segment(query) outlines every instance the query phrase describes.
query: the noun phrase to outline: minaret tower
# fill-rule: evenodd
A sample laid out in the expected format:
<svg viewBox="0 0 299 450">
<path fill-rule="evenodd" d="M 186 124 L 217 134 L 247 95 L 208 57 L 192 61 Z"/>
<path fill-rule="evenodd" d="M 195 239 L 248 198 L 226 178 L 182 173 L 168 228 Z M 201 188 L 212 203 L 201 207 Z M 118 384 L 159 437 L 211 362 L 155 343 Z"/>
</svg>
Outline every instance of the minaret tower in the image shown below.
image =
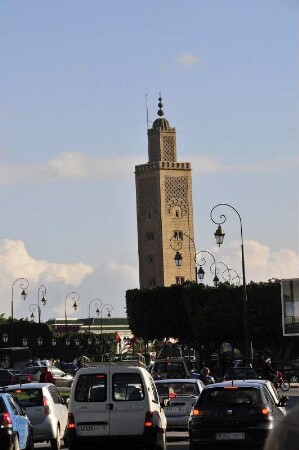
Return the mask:
<svg viewBox="0 0 299 450">
<path fill-rule="evenodd" d="M 194 281 L 195 277 L 195 250 L 191 238 L 194 242 L 192 192 L 191 162 L 177 162 L 176 137 L 176 129 L 171 127 L 164 115 L 161 95 L 158 104 L 159 109 L 157 113 L 159 117 L 153 122 L 152 128 L 147 130 L 148 138 L 148 163 L 135 166 L 135 176 L 136 190 L 139 268 L 140 289 L 179 284 L 187 280 Z M 174 260 L 175 252 L 172 247 L 177 247 L 183 255 L 183 266 L 177 267 Z M 175 234 L 176 238 L 171 239 Z"/>
</svg>

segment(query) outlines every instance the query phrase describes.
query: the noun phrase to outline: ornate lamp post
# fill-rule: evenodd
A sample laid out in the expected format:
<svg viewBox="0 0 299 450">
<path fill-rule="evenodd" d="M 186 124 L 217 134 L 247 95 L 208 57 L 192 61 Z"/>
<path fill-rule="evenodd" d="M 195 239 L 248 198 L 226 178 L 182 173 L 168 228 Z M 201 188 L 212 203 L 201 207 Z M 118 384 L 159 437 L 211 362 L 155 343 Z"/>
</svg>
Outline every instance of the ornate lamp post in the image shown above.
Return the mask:
<svg viewBox="0 0 299 450">
<path fill-rule="evenodd" d="M 66 309 L 67 300 L 71 300 L 70 299 L 73 301 L 73 305 L 72 306 L 75 311 L 78 309 L 78 302 L 80 298 L 79 294 L 76 292 L 71 292 L 66 296 L 65 301 L 65 336 L 67 336 L 67 307 Z M 67 343 L 66 345 L 68 345 Z"/>
<path fill-rule="evenodd" d="M 111 316 L 111 311 L 113 310 L 113 306 L 112 305 L 107 303 L 107 304 L 102 305 L 99 309 L 99 311 L 101 315 L 101 336 L 102 338 L 103 318 L 103 310 L 106 306 L 107 316 L 109 319 Z"/>
<path fill-rule="evenodd" d="M 208 253 L 212 257 L 215 264 L 216 262 L 214 255 L 209 252 L 205 250 L 201 250 L 197 252 L 194 240 L 190 236 L 185 233 L 182 233 L 182 236 L 186 236 L 189 239 L 193 246 L 194 250 L 195 275 L 196 283 L 203 280 L 205 272 L 202 267 L 206 262 L 205 258 L 201 256 L 201 263 L 197 263 L 197 258 L 200 253 Z M 179 250 L 181 250 L 183 245 L 182 246 L 182 241 L 178 239 L 178 234 L 176 233 L 170 238 L 170 245 L 172 249 L 177 251 L 174 257 L 175 263 L 178 267 L 182 265 L 183 257 Z M 215 268 L 215 275 L 213 279 L 214 286 L 217 287 L 219 283 L 219 279 L 216 272 L 216 265 Z"/>
<path fill-rule="evenodd" d="M 219 226 L 214 234 L 216 239 L 216 243 L 220 246 L 223 242 L 224 237 L 225 233 L 221 225 L 226 221 L 226 217 L 224 214 L 220 214 L 219 221 L 214 220 L 213 213 L 215 209 L 222 206 L 231 208 L 238 215 L 240 223 L 241 247 L 242 268 L 243 288 L 243 297 L 244 319 L 244 325 L 245 355 L 246 365 L 250 365 L 251 361 L 250 339 L 249 332 L 248 311 L 247 298 L 246 281 L 245 270 L 245 265 L 244 250 L 243 235 L 242 222 L 241 217 L 239 213 L 234 207 L 229 204 L 224 203 L 220 203 L 213 207 L 210 213 L 211 220 Z"/>
<path fill-rule="evenodd" d="M 91 311 L 90 313 L 92 303 L 95 303 L 96 313 L 98 317 L 100 313 L 100 309 L 102 305 L 102 304 L 101 300 L 96 298 L 96 299 L 91 300 L 89 303 L 89 336 L 90 336 L 91 318 Z"/>
<path fill-rule="evenodd" d="M 38 323 L 42 322 L 41 321 L 41 316 L 40 299 L 40 295 L 41 297 L 41 302 L 43 306 L 45 306 L 47 301 L 46 297 L 46 289 L 44 285 L 43 284 L 39 286 L 38 293 Z"/>
<path fill-rule="evenodd" d="M 35 319 L 35 315 L 36 309 L 39 313 L 39 308 L 40 308 L 38 304 L 34 303 L 29 305 L 29 311 L 31 312 L 30 319 L 32 321 L 36 320 Z M 38 317 L 40 317 L 39 314 Z"/>
<path fill-rule="evenodd" d="M 27 294 L 26 289 L 27 289 L 29 285 L 29 281 L 25 278 L 17 278 L 12 285 L 11 305 L 11 345 L 13 348 L 14 344 L 13 326 L 14 316 L 14 288 L 16 283 L 20 283 L 19 285 L 19 289 L 21 289 L 21 295 L 24 301 L 25 299 L 26 301 Z"/>
</svg>

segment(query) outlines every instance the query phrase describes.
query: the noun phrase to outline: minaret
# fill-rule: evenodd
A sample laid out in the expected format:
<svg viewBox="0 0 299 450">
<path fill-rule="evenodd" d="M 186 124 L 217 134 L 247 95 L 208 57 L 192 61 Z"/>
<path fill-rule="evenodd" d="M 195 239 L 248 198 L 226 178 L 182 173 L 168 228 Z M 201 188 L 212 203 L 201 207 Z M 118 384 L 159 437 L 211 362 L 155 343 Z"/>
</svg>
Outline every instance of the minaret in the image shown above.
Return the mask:
<svg viewBox="0 0 299 450">
<path fill-rule="evenodd" d="M 164 115 L 161 95 L 158 104 L 159 109 L 157 113 L 159 117 L 153 123 L 152 128 L 147 130 L 148 138 L 148 163 L 135 166 L 135 176 L 136 190 L 139 268 L 140 289 L 151 288 L 158 286 L 169 286 L 173 284 L 179 284 L 187 280 L 194 281 L 195 277 L 194 246 L 188 236 L 194 241 L 192 191 L 191 162 L 177 162 L 176 139 L 176 129 L 171 127 Z M 172 247 L 180 249 L 183 256 L 183 263 L 181 267 L 177 267 L 174 260 L 175 251 Z M 176 238 L 171 240 L 175 233 Z"/>
</svg>

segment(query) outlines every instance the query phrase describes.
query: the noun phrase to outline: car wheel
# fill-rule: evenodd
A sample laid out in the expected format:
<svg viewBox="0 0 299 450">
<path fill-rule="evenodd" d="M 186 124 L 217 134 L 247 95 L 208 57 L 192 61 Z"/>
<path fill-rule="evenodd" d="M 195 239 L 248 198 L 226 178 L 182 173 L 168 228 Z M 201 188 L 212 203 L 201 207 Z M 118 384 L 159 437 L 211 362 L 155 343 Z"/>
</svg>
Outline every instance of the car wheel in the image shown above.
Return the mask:
<svg viewBox="0 0 299 450">
<path fill-rule="evenodd" d="M 10 450 L 20 450 L 19 445 L 19 441 L 17 436 L 15 435 L 11 445 L 10 448 Z"/>
<path fill-rule="evenodd" d="M 51 446 L 51 450 L 60 450 L 60 431 L 58 427 L 57 429 L 56 438 L 50 440 Z"/>
</svg>

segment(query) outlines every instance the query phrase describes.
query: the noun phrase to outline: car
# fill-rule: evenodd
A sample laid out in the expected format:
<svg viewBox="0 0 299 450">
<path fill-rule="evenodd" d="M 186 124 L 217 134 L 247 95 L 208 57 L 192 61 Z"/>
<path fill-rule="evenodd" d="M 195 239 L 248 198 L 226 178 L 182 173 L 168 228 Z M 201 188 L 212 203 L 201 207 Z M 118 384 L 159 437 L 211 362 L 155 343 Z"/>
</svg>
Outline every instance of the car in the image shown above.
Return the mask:
<svg viewBox="0 0 299 450">
<path fill-rule="evenodd" d="M 4 386 L 21 382 L 26 382 L 30 381 L 30 377 L 27 375 L 19 375 L 19 371 L 18 370 L 0 369 L 0 386 Z"/>
<path fill-rule="evenodd" d="M 177 430 L 188 431 L 188 422 L 191 410 L 198 396 L 205 386 L 200 380 L 191 378 L 192 379 L 173 379 L 155 380 L 155 383 L 160 399 L 167 398 L 170 400 L 164 408 L 167 421 L 167 430 Z"/>
<path fill-rule="evenodd" d="M 76 373 L 79 368 L 75 363 L 68 363 L 65 362 L 61 363 L 61 370 L 62 370 L 67 374 L 69 374 L 73 376 L 74 377 Z"/>
<path fill-rule="evenodd" d="M 236 366 L 234 367 L 229 367 L 225 373 L 223 379 L 223 381 L 229 380 L 258 379 L 259 377 L 256 372 L 252 367 L 244 367 Z"/>
<path fill-rule="evenodd" d="M 299 381 L 299 366 L 298 362 L 297 364 L 292 362 L 284 361 L 271 361 L 271 366 L 276 370 L 282 373 L 283 377 L 288 381 L 291 383 L 298 383 Z"/>
<path fill-rule="evenodd" d="M 6 450 L 16 449 L 25 450 L 33 450 L 33 432 L 31 423 L 25 411 L 22 407 L 11 394 L 1 390 L 0 395 L 0 433 L 1 449 Z"/>
<path fill-rule="evenodd" d="M 267 385 L 258 380 L 243 381 L 239 380 L 234 380 L 210 385 L 206 385 L 197 400 L 190 414 L 188 425 L 188 430 L 190 442 L 190 450 L 197 448 L 203 445 L 210 446 L 214 449 L 233 442 L 234 444 L 243 445 L 248 444 L 249 448 L 258 448 L 263 446 L 269 433 L 284 416 L 280 408 L 285 404 L 283 400 L 277 405 L 270 393 Z"/>
<path fill-rule="evenodd" d="M 51 445 L 51 450 L 59 450 L 61 438 L 66 442 L 66 431 L 68 411 L 67 407 L 56 386 L 50 383 L 40 383 L 30 382 L 32 383 L 12 385 L 4 389 L 16 398 L 19 404 L 25 408 L 28 417 L 32 425 L 34 442 L 38 442 L 49 441 Z"/>
<path fill-rule="evenodd" d="M 54 379 L 55 385 L 58 387 L 71 387 L 72 384 L 74 379 L 74 376 L 70 374 L 68 374 L 58 368 L 54 366 L 53 367 L 48 369 L 52 374 Z"/>
<path fill-rule="evenodd" d="M 163 402 L 161 402 L 154 382 L 148 371 L 143 367 L 134 366 L 118 363 L 112 364 L 104 363 L 94 367 L 80 368 L 76 374 L 71 391 L 68 409 L 68 430 L 67 437 L 69 450 L 80 450 L 90 448 L 105 448 L 108 444 L 113 448 L 121 447 L 128 448 L 140 448 L 166 450 L 166 430 L 167 422 L 163 407 Z"/>
<path fill-rule="evenodd" d="M 47 367 L 48 370 L 52 373 L 56 387 L 71 387 L 74 378 L 71 374 L 66 374 L 65 372 L 54 366 L 52 367 Z M 43 370 L 47 366 L 29 366 L 25 368 L 20 372 L 20 375 L 27 375 L 31 377 L 31 381 L 38 382 L 40 381 L 40 377 Z"/>
<path fill-rule="evenodd" d="M 178 379 L 187 378 L 192 378 L 192 374 L 188 367 L 185 358 L 181 357 L 171 357 L 169 358 L 163 358 L 155 360 L 152 365 L 151 373 L 156 372 L 161 374 L 161 378 L 164 379 L 174 378 Z"/>
</svg>

